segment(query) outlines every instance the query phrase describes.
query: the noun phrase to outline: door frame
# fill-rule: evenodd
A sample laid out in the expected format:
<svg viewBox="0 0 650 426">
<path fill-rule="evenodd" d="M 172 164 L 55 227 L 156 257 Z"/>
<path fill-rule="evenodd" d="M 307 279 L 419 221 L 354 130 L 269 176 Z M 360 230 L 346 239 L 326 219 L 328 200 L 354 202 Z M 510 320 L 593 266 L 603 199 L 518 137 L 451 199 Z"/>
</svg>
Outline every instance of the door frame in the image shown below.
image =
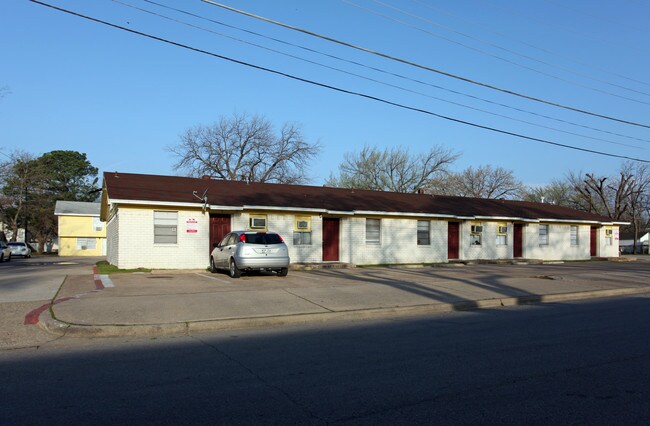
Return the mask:
<svg viewBox="0 0 650 426">
<path fill-rule="evenodd" d="M 460 236 L 461 230 L 461 222 L 448 221 L 447 238 L 447 260 L 453 260 L 460 259 L 460 244 L 461 240 Z M 455 228 L 455 240 L 456 242 L 455 247 L 452 246 L 450 237 L 451 233 L 450 230 Z M 455 256 L 452 256 L 452 251 L 450 250 L 454 248 Z"/>
<path fill-rule="evenodd" d="M 515 223 L 513 226 L 513 258 L 524 258 L 523 232 L 524 228 L 524 224 L 519 223 Z M 519 251 L 519 256 L 517 256 L 517 251 Z"/>
<path fill-rule="evenodd" d="M 323 217 L 322 222 L 322 261 L 340 261 L 340 218 L 336 217 Z M 326 223 L 332 224 L 333 229 L 331 231 Z M 333 256 L 329 256 L 331 249 Z M 326 253 L 328 257 L 326 260 Z"/>
</svg>

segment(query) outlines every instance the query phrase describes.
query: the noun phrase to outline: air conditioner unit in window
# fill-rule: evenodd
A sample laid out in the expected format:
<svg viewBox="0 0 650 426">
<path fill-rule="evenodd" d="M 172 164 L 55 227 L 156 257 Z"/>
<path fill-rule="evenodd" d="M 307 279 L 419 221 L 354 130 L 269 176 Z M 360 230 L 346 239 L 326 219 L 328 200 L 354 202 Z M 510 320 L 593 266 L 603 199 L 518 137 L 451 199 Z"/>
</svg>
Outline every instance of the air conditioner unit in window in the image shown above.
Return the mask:
<svg viewBox="0 0 650 426">
<path fill-rule="evenodd" d="M 81 250 L 87 250 L 87 246 L 83 245 L 81 246 Z"/>
<path fill-rule="evenodd" d="M 483 226 L 477 225 L 472 225 L 471 228 L 471 233 L 482 233 L 483 229 Z"/>
<path fill-rule="evenodd" d="M 260 218 L 252 217 L 254 218 L 250 218 L 250 228 L 255 229 L 265 229 L 266 227 L 266 219 L 264 218 Z"/>
<path fill-rule="evenodd" d="M 297 229 L 309 229 L 309 222 L 307 221 L 297 221 Z"/>
<path fill-rule="evenodd" d="M 507 234 L 507 226 L 499 226 L 498 229 L 498 233 L 501 234 Z"/>
<path fill-rule="evenodd" d="M 607 229 L 606 231 L 605 229 L 605 234 L 607 237 L 611 237 L 613 234 L 613 230 L 609 229 Z"/>
</svg>

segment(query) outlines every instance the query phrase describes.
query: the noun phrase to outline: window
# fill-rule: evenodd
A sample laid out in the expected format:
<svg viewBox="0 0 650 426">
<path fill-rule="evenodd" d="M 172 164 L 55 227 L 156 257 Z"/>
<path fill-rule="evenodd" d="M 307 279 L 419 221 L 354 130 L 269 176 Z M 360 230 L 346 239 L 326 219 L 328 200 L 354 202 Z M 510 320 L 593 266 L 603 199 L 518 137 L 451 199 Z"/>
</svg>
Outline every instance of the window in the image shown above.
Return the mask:
<svg viewBox="0 0 650 426">
<path fill-rule="evenodd" d="M 430 221 L 426 220 L 417 220 L 417 245 L 430 245 Z"/>
<path fill-rule="evenodd" d="M 548 245 L 549 240 L 548 237 L 549 229 L 549 225 L 547 224 L 540 224 L 539 227 L 539 244 L 542 245 Z"/>
<path fill-rule="evenodd" d="M 92 226 L 94 231 L 98 231 L 98 232 L 103 230 L 103 223 L 100 219 L 99 217 L 93 217 L 93 221 Z"/>
<path fill-rule="evenodd" d="M 498 223 L 497 226 L 497 231 L 496 244 L 499 245 L 507 245 L 507 234 L 508 228 L 507 223 Z"/>
<path fill-rule="evenodd" d="M 249 228 L 258 230 L 259 229 L 266 229 L 267 227 L 267 219 L 266 215 L 250 215 L 249 222 Z"/>
<path fill-rule="evenodd" d="M 579 241 L 578 226 L 572 225 L 570 231 L 570 235 L 571 245 L 573 246 L 577 246 L 579 245 Z"/>
<path fill-rule="evenodd" d="M 301 232 L 295 231 L 293 235 L 293 244 L 296 245 L 311 245 L 312 241 L 312 237 L 311 239 L 312 233 L 310 232 Z"/>
<path fill-rule="evenodd" d="M 177 244 L 177 230 L 178 212 L 174 211 L 154 211 L 154 244 Z"/>
<path fill-rule="evenodd" d="M 96 239 L 94 238 L 77 238 L 77 250 L 95 250 L 96 248 Z"/>
<path fill-rule="evenodd" d="M 482 234 L 483 228 L 482 224 L 478 223 L 476 223 L 471 225 L 470 232 L 470 246 L 481 246 L 482 244 Z"/>
<path fill-rule="evenodd" d="M 366 218 L 366 244 L 380 244 L 381 242 L 380 238 L 381 232 L 381 223 L 380 219 L 374 219 Z"/>
</svg>

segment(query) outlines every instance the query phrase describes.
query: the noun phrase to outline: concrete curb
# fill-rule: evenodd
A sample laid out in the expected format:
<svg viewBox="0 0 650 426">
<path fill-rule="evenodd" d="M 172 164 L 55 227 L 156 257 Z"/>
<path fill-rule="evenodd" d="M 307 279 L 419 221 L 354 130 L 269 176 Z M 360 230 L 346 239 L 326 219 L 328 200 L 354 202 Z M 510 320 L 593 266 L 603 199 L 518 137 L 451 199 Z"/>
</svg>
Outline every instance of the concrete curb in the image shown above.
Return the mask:
<svg viewBox="0 0 650 426">
<path fill-rule="evenodd" d="M 405 307 L 383 308 L 322 313 L 224 319 L 210 319 L 187 322 L 152 324 L 114 324 L 86 325 L 69 323 L 56 319 L 52 314 L 51 309 L 42 313 L 39 319 L 39 326 L 49 333 L 74 337 L 125 337 L 186 335 L 196 332 L 219 331 L 237 329 L 256 328 L 306 324 L 335 321 L 356 321 L 387 318 L 399 316 L 413 316 L 456 311 L 496 308 L 531 304 L 550 303 L 650 293 L 650 286 L 641 287 L 599 290 L 543 295 L 529 295 L 517 297 L 496 298 L 471 301 L 462 301 L 451 303 L 439 303 Z"/>
</svg>

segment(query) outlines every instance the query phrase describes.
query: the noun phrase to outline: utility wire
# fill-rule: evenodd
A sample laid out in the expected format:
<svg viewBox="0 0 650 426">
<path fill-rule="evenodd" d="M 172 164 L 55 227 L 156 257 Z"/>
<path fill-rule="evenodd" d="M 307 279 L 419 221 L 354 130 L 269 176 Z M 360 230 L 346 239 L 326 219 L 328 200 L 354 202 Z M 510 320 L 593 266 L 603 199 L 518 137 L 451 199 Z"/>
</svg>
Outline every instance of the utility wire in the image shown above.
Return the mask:
<svg viewBox="0 0 650 426">
<path fill-rule="evenodd" d="M 473 27 L 479 27 L 488 32 L 496 35 L 509 41 L 515 40 L 514 41 L 525 46 L 556 57 L 579 65 L 583 67 L 591 68 L 600 72 L 632 82 L 648 86 L 650 86 L 650 83 L 632 78 L 628 76 L 622 75 L 597 66 L 579 61 L 570 56 L 565 56 L 558 53 L 522 40 L 514 38 L 510 35 L 508 35 L 476 22 L 454 14 L 446 10 L 435 7 L 421 0 L 410 0 L 413 2 L 432 10 L 437 13 L 442 13 L 469 24 Z M 610 82 L 609 84 L 619 87 L 619 85 Z M 625 88 L 625 86 L 620 86 L 621 88 Z M 634 89 L 626 88 L 630 90 Z"/>
<path fill-rule="evenodd" d="M 351 64 L 422 85 L 430 87 L 460 96 L 509 109 L 515 111 L 577 127 L 632 140 L 650 143 L 650 140 L 622 134 L 598 128 L 573 122 L 505 104 L 455 90 L 450 89 L 421 80 L 412 78 L 398 73 L 392 72 L 356 61 L 347 59 L 304 46 L 272 37 L 253 31 L 245 29 L 176 8 L 156 2 L 152 0 L 142 0 L 148 3 L 202 20 L 269 40 L 288 46 L 294 47 L 309 52 L 340 61 Z M 611 142 L 605 139 L 594 138 L 596 140 Z"/>
<path fill-rule="evenodd" d="M 371 0 L 375 3 L 404 15 L 411 17 L 424 22 L 432 26 L 438 27 L 471 40 L 500 50 L 519 57 L 584 78 L 641 95 L 650 96 L 650 93 L 645 92 L 610 82 L 561 66 L 536 58 L 532 56 L 509 49 L 487 40 L 467 34 L 405 10 L 380 0 Z M 398 19 L 377 12 L 348 0 L 340 0 L 343 2 L 373 14 L 380 16 L 386 19 L 407 27 L 415 29 L 431 36 L 436 37 L 478 52 L 530 70 L 552 78 L 595 91 L 624 99 L 649 105 L 648 103 L 582 84 L 551 74 L 527 66 L 472 47 L 429 31 Z"/>
<path fill-rule="evenodd" d="M 410 93 L 480 112 L 514 121 L 550 130 L 584 138 L 605 142 L 611 144 L 640 149 L 640 146 L 622 143 L 568 131 L 516 118 L 460 103 L 441 98 L 393 84 L 362 75 L 294 55 L 234 37 L 177 19 L 118 0 L 112 0 L 113 2 L 148 14 L 209 33 L 278 54 L 345 74 Z"/>
<path fill-rule="evenodd" d="M 588 149 L 560 143 L 503 130 L 492 127 L 442 115 L 431 111 L 398 103 L 374 96 L 341 88 L 327 84 L 307 79 L 283 72 L 260 66 L 201 49 L 153 35 L 128 28 L 56 6 L 37 0 L 28 1 L 62 12 L 134 34 L 182 48 L 228 61 L 237 64 L 278 75 L 301 82 L 347 94 L 376 101 L 403 109 L 418 112 L 450 121 L 519 138 L 565 148 L 609 157 L 625 159 L 650 164 L 650 160 L 641 159 L 627 156 Z"/>
<path fill-rule="evenodd" d="M 650 128 L 650 125 L 630 121 L 596 113 L 530 96 L 506 89 L 501 88 L 447 72 L 390 55 L 323 35 L 304 29 L 296 27 L 238 9 L 210 0 L 200 0 L 206 3 L 246 16 L 296 31 L 351 48 L 415 67 L 469 83 L 537 102 L 604 119 L 645 128 Z"/>
</svg>

